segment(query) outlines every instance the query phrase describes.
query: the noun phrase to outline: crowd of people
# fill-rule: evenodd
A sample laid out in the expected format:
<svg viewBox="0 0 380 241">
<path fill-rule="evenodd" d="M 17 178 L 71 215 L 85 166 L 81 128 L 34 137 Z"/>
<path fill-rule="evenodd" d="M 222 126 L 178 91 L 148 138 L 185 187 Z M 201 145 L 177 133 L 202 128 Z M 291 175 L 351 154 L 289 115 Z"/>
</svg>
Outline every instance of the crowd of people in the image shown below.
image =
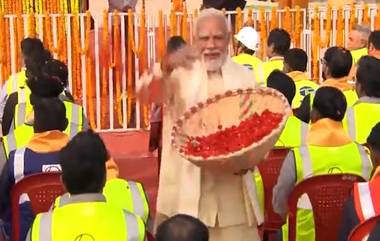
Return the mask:
<svg viewBox="0 0 380 241">
<path fill-rule="evenodd" d="M 150 96 L 147 101 L 153 101 L 150 152 L 158 148 L 161 162 L 154 232 L 157 241 L 242 241 L 261 240 L 257 229 L 262 223 L 254 202 L 263 199 L 263 193 L 257 192 L 254 201 L 245 180 L 255 175 L 257 191 L 263 183 L 259 172 L 251 173 L 259 161 L 238 173 L 217 173 L 196 167 L 181 156 L 171 144 L 171 132 L 174 122 L 189 106 L 230 90 L 250 88 L 269 87 L 282 93 L 293 110 L 274 148 L 290 150 L 283 163 L 277 183 L 273 189 L 273 209 L 286 221 L 288 212 L 287 199 L 297 184 L 310 177 L 324 174 L 345 173 L 359 175 L 368 182 L 355 184 L 352 197 L 347 201 L 341 227 L 338 231 L 339 241 L 347 240 L 350 233 L 357 225 L 380 213 L 379 181 L 380 141 L 380 31 L 370 31 L 369 26 L 356 25 L 349 34 L 348 49 L 334 46 L 327 49 L 320 60 L 322 67 L 322 80 L 312 80 L 307 70 L 308 57 L 304 49 L 292 48 L 290 36 L 284 29 L 274 29 L 269 34 L 267 42 L 267 62 L 255 56 L 261 45 L 255 28 L 245 27 L 235 36 L 237 56 L 229 57 L 228 48 L 231 39 L 224 13 L 214 9 L 205 9 L 199 14 L 192 47 L 177 35 L 169 40 L 164 61 L 158 64 L 160 70 L 144 76 L 151 82 L 138 88 L 138 97 L 145 91 Z M 93 240 L 144 240 L 149 220 L 148 202 L 141 184 L 119 178 L 118 168 L 99 135 L 90 129 L 82 107 L 75 102 L 68 88 L 68 67 L 52 56 L 39 39 L 27 38 L 21 42 L 24 65 L 23 70 L 9 78 L 0 91 L 0 117 L 2 128 L 2 144 L 0 148 L 0 237 L 9 240 L 12 234 L 11 189 L 27 176 L 54 170 L 62 173 L 61 179 L 67 193 L 57 198 L 49 211 L 35 215 L 27 193 L 21 196 L 19 202 L 21 213 L 20 240 L 79 240 L 86 235 Z M 311 203 L 302 199 L 298 206 L 297 240 L 315 240 Z M 278 234 L 278 240 L 288 240 L 286 223 Z M 376 240 L 376 230 L 369 239 Z"/>
</svg>

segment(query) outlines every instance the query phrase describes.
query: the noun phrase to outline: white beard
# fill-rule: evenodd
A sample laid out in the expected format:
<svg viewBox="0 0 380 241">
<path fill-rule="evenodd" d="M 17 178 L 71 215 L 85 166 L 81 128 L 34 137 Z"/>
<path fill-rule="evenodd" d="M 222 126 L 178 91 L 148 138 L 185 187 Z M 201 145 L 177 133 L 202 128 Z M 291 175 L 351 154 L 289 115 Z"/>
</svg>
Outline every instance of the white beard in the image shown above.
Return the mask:
<svg viewBox="0 0 380 241">
<path fill-rule="evenodd" d="M 220 70 L 225 62 L 228 55 L 223 53 L 218 59 L 210 60 L 205 60 L 204 56 L 203 58 L 202 56 L 202 62 L 203 62 L 206 69 L 208 71 L 212 72 Z"/>
</svg>

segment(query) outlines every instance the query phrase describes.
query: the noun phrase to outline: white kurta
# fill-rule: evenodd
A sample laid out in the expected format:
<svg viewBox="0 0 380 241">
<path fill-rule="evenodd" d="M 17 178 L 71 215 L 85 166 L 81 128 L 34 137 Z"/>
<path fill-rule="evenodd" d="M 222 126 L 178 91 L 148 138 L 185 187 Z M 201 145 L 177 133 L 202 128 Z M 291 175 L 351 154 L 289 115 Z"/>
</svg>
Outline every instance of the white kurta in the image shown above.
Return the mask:
<svg viewBox="0 0 380 241">
<path fill-rule="evenodd" d="M 228 90 L 251 88 L 255 85 L 254 73 L 228 59 L 222 69 L 222 76 L 209 79 L 198 61 L 191 70 L 175 70 L 172 75 L 172 80 L 178 91 L 171 99 L 170 103 L 164 107 L 163 132 L 163 144 L 162 159 L 157 204 L 157 215 L 158 219 L 172 216 L 179 213 L 192 215 L 198 218 L 208 226 L 210 231 L 211 241 L 233 240 L 238 241 L 259 240 L 256 228 L 257 224 L 249 198 L 244 190 L 245 186 L 242 177 L 232 174 L 215 174 L 206 170 L 202 170 L 181 157 L 171 145 L 170 135 L 174 122 L 187 108 L 216 94 L 222 94 Z"/>
</svg>

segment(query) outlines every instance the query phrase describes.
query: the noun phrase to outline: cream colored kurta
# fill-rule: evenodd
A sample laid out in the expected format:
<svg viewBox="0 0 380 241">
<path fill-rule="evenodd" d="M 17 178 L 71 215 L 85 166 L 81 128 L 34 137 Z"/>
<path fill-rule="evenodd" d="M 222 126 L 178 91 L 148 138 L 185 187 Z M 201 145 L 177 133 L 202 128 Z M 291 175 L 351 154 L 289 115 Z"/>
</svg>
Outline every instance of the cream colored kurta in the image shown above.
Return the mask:
<svg viewBox="0 0 380 241">
<path fill-rule="evenodd" d="M 252 72 L 228 59 L 222 69 L 222 76 L 206 78 L 207 74 L 203 71 L 199 62 L 195 64 L 193 70 L 181 70 L 173 72 L 172 76 L 175 83 L 179 83 L 177 94 L 171 98 L 171 102 L 164 107 L 162 164 L 161 168 L 157 204 L 157 213 L 159 219 L 164 216 L 169 217 L 181 213 L 187 214 L 197 217 L 210 228 L 211 241 L 216 241 L 230 240 L 239 241 L 258 240 L 256 220 L 248 197 L 243 190 L 245 188 L 242 176 L 232 174 L 215 174 L 206 170 L 202 170 L 181 157 L 171 145 L 170 133 L 174 122 L 188 107 L 216 94 L 221 94 L 228 90 L 252 87 L 256 84 Z"/>
</svg>

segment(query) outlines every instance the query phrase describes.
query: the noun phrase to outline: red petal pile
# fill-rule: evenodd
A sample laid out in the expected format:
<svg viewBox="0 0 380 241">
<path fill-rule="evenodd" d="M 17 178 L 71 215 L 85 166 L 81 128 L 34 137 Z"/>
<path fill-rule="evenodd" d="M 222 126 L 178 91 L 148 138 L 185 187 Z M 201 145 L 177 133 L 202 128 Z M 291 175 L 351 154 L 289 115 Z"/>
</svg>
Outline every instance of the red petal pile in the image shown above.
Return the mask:
<svg viewBox="0 0 380 241">
<path fill-rule="evenodd" d="M 266 109 L 261 115 L 255 114 L 241 122 L 238 126 L 233 126 L 223 129 L 219 126 L 220 130 L 207 136 L 190 137 L 184 145 L 181 151 L 187 155 L 204 157 L 205 159 L 212 156 L 217 156 L 229 154 L 240 150 L 251 145 L 251 144 L 259 141 L 273 130 L 278 127 L 282 119 L 282 114 L 274 113 Z"/>
</svg>

